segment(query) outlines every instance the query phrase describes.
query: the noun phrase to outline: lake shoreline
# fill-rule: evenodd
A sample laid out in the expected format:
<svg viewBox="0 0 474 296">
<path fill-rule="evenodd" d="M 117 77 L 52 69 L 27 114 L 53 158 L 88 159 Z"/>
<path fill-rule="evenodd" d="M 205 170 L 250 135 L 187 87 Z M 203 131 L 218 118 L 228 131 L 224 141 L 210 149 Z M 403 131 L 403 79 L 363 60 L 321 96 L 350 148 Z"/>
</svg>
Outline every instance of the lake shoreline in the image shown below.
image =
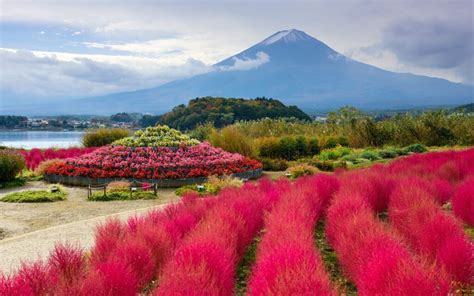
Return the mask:
<svg viewBox="0 0 474 296">
<path fill-rule="evenodd" d="M 85 132 L 86 131 L 75 130 L 69 131 L 59 130 L 55 131 L 35 130 L 0 130 L 0 146 L 19 149 L 25 149 L 27 150 L 35 148 L 45 149 L 50 148 L 58 148 L 81 147 L 83 146 L 82 142 L 82 138 Z"/>
</svg>

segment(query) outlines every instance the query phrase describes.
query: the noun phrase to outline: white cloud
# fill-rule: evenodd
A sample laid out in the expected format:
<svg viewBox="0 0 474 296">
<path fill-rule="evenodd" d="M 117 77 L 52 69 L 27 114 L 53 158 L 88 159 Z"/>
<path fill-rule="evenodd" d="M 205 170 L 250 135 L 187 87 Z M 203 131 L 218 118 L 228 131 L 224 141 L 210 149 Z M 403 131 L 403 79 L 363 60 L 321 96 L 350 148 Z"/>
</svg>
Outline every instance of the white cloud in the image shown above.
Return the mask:
<svg viewBox="0 0 474 296">
<path fill-rule="evenodd" d="M 12 49 L 0 49 L 0 60 L 3 71 L 0 77 L 0 92 L 5 99 L 7 93 L 9 98 L 28 98 L 59 99 L 85 97 L 152 87 L 177 79 L 207 72 L 214 69 L 195 59 L 189 59 L 177 64 L 164 64 L 156 59 L 143 57 L 100 55 L 92 55 L 52 52 L 29 51 Z"/>
<path fill-rule="evenodd" d="M 241 59 L 240 59 L 236 57 L 233 58 L 234 64 L 229 66 L 221 66 L 217 67 L 218 70 L 223 71 L 242 71 L 254 69 L 259 67 L 264 64 L 268 63 L 270 60 L 270 56 L 267 54 L 263 52 L 257 52 L 256 54 L 256 58 L 254 59 L 249 58 Z"/>
</svg>

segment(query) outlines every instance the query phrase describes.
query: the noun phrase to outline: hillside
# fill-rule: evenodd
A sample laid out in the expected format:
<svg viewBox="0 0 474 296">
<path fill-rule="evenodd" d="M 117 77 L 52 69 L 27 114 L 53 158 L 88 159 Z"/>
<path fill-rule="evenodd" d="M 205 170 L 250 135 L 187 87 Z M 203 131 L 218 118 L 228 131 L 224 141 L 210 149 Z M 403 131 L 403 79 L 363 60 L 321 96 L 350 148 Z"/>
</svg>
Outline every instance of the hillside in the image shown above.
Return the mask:
<svg viewBox="0 0 474 296">
<path fill-rule="evenodd" d="M 471 104 L 467 104 L 459 106 L 453 109 L 455 111 L 461 111 L 466 113 L 470 113 L 474 112 L 474 103 L 469 103 Z"/>
<path fill-rule="evenodd" d="M 364 109 L 402 109 L 420 107 L 453 106 L 470 103 L 474 97 L 474 86 L 455 83 L 443 79 L 403 73 L 395 73 L 353 60 L 337 52 L 322 42 L 299 30 L 285 30 L 277 33 L 249 48 L 214 65 L 210 72 L 189 78 L 174 81 L 153 88 L 69 101 L 54 106 L 36 105 L 24 106 L 18 111 L 24 114 L 54 112 L 58 114 L 109 114 L 121 112 L 149 112 L 157 114 L 167 112 L 174 106 L 185 103 L 191 98 L 208 96 L 252 98 L 265 96 L 280 99 L 284 104 L 295 105 L 304 110 L 333 110 L 346 105 Z M 16 114 L 11 110 L 3 110 L 10 114 Z"/>
<path fill-rule="evenodd" d="M 304 120 L 310 120 L 309 116 L 295 106 L 286 106 L 278 100 L 263 98 L 250 99 L 213 97 L 206 97 L 202 98 L 197 98 L 190 101 L 187 106 L 181 105 L 176 107 L 170 112 L 158 117 L 157 123 L 164 124 L 177 129 L 184 130 L 192 129 L 198 125 L 209 122 L 213 123 L 216 127 L 221 127 L 242 120 L 254 120 L 267 117 L 272 118 L 292 117 Z"/>
</svg>

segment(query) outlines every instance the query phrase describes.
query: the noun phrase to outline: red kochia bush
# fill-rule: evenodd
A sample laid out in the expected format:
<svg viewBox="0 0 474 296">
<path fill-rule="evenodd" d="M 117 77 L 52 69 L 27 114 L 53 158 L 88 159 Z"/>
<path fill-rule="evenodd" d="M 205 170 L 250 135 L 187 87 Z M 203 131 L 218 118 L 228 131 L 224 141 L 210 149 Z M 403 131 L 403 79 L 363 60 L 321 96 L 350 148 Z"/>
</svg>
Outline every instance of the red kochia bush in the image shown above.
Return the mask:
<svg viewBox="0 0 474 296">
<path fill-rule="evenodd" d="M 24 156 L 26 163 L 27 168 L 32 170 L 36 169 L 41 162 L 52 159 L 62 159 L 73 158 L 92 152 L 97 148 L 92 147 L 80 148 L 72 147 L 74 148 L 66 148 L 56 149 L 50 148 L 42 150 L 36 148 L 29 150 L 18 150 L 20 154 Z"/>
<path fill-rule="evenodd" d="M 231 295 L 234 287 L 234 277 L 237 263 L 254 236 L 263 225 L 263 211 L 270 208 L 275 199 L 274 192 L 284 192 L 289 185 L 285 180 L 275 184 L 279 189 L 273 190 L 269 197 L 266 193 L 267 183 L 263 182 L 262 186 L 247 184 L 241 189 L 230 189 L 222 191 L 215 206 L 189 235 L 176 251 L 172 259 L 163 271 L 158 288 L 155 292 L 156 295 Z"/>
<path fill-rule="evenodd" d="M 191 230 L 214 204 L 216 199 L 200 198 L 192 194 L 184 197 L 182 202 L 169 206 L 163 211 L 156 210 L 141 218 L 131 217 L 126 225 L 117 220 L 110 220 L 98 228 L 96 235 L 96 243 L 91 252 L 91 271 L 85 281 L 84 294 L 91 293 L 99 295 L 112 295 L 124 287 L 122 281 L 132 281 L 131 285 L 124 288 L 133 289 L 135 294 L 148 284 L 161 272 L 161 268 L 171 255 L 173 250 L 186 233 Z M 116 272 L 117 269 L 124 271 L 122 280 L 120 280 L 120 273 Z M 108 282 L 108 274 L 114 278 L 114 282 Z"/>
<path fill-rule="evenodd" d="M 38 261 L 31 263 L 23 263 L 19 270 L 11 277 L 7 277 L 0 275 L 0 295 L 67 295 L 71 293 L 77 293 L 80 284 L 84 277 L 86 265 L 83 253 L 81 249 L 68 245 L 57 245 L 50 254 L 49 262 Z"/>
<path fill-rule="evenodd" d="M 384 174 L 380 167 L 369 169 L 356 171 L 345 174 L 342 178 L 345 184 L 346 188 L 350 188 L 351 191 L 359 193 L 360 195 L 364 195 L 365 199 L 374 211 L 381 212 L 385 210 L 388 206 L 389 196 L 393 186 L 394 181 L 391 177 Z"/>
<path fill-rule="evenodd" d="M 348 183 L 343 183 L 339 192 L 333 200 L 334 202 L 328 210 L 326 232 L 329 241 L 335 250 L 343 270 L 356 284 L 360 295 L 410 295 L 415 291 L 421 295 L 446 295 L 449 290 L 449 282 L 429 268 L 417 262 L 390 231 L 374 217 L 366 197 L 354 191 L 352 187 L 346 187 Z"/>
<path fill-rule="evenodd" d="M 461 219 L 472 227 L 474 227 L 474 176 L 472 176 L 459 186 L 456 191 L 452 198 L 452 205 L 455 215 Z"/>
<path fill-rule="evenodd" d="M 396 189 L 392 193 L 389 211 L 389 216 L 393 226 L 408 239 L 409 243 L 422 255 L 427 257 L 440 264 L 452 277 L 454 281 L 467 285 L 474 283 L 474 247 L 472 243 L 464 233 L 462 228 L 453 217 L 443 211 L 436 202 L 436 197 L 433 196 L 429 190 L 419 182 L 411 180 L 403 180 Z"/>
<path fill-rule="evenodd" d="M 320 257 L 314 246 L 313 233 L 315 224 L 327 205 L 332 195 L 338 189 L 338 183 L 335 177 L 324 175 L 317 176 L 298 180 L 291 191 L 284 194 L 271 212 L 266 218 L 265 225 L 265 233 L 257 251 L 257 257 L 248 287 L 248 295 L 307 295 L 311 294 L 324 295 L 334 294 Z"/>
<path fill-rule="evenodd" d="M 57 282 L 55 288 L 58 294 L 64 295 L 73 294 L 78 291 L 83 280 L 85 278 L 87 266 L 83 251 L 78 247 L 67 244 L 65 245 L 56 245 L 50 255 L 48 265 L 52 274 L 57 278 Z"/>
</svg>

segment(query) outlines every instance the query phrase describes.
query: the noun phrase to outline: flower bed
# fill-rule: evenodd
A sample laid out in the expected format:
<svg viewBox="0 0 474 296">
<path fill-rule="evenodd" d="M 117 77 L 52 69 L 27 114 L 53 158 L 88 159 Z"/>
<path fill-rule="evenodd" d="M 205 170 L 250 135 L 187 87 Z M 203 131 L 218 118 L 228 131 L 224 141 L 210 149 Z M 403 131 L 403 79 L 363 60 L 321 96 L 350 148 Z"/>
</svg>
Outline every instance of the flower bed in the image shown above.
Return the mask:
<svg viewBox="0 0 474 296">
<path fill-rule="evenodd" d="M 52 159 L 61 159 L 74 158 L 91 152 L 97 149 L 93 147 L 79 148 L 74 147 L 72 148 L 54 149 L 50 148 L 45 150 L 35 148 L 30 150 L 17 150 L 25 159 L 26 163 L 26 167 L 31 170 L 36 169 L 41 162 Z"/>
<path fill-rule="evenodd" d="M 213 175 L 227 175 L 246 172 L 261 169 L 261 164 L 257 161 L 246 158 L 242 155 L 226 152 L 219 148 L 213 147 L 207 143 L 203 143 L 193 146 L 181 146 L 175 150 L 167 147 L 140 147 L 106 146 L 98 149 L 94 152 L 75 159 L 70 159 L 62 163 L 52 165 L 46 171 L 46 175 L 54 175 L 96 178 L 124 178 L 147 179 L 165 179 L 198 178 Z"/>
</svg>

